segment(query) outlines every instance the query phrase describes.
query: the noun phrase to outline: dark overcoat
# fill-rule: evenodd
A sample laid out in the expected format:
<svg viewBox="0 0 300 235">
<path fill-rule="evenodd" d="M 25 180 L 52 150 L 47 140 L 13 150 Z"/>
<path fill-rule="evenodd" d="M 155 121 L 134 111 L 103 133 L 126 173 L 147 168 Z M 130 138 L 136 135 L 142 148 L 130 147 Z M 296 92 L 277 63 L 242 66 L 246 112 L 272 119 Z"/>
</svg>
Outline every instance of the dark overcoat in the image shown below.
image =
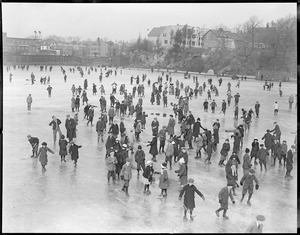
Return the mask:
<svg viewBox="0 0 300 235">
<path fill-rule="evenodd" d="M 162 172 L 160 176 L 159 183 L 159 188 L 162 189 L 168 189 L 169 185 L 169 182 L 167 169 L 163 169 L 165 170 L 162 170 Z"/>
<path fill-rule="evenodd" d="M 222 188 L 219 193 L 218 196 L 219 200 L 221 200 L 220 205 L 221 203 L 221 207 L 227 210 L 228 208 L 228 199 L 230 196 L 231 201 L 235 201 L 234 200 L 231 190 L 229 190 L 227 186 L 223 188 Z"/>
<path fill-rule="evenodd" d="M 150 145 L 150 148 L 149 153 L 154 156 L 158 154 L 157 141 L 157 137 L 153 137 L 152 141 L 147 145 Z"/>
<path fill-rule="evenodd" d="M 197 189 L 195 185 L 191 185 L 187 184 L 181 189 L 179 196 L 181 198 L 184 193 L 184 204 L 186 208 L 191 209 L 195 208 L 195 192 L 201 197 L 203 197 L 203 194 Z"/>
<path fill-rule="evenodd" d="M 65 123 L 65 127 L 67 130 L 67 138 L 71 139 L 76 138 L 76 123 L 74 119 L 72 118 L 68 119 L 66 119 Z"/>
<path fill-rule="evenodd" d="M 59 155 L 62 156 L 66 156 L 67 154 L 67 144 L 68 144 L 67 140 L 63 139 L 60 139 L 59 142 Z"/>
<path fill-rule="evenodd" d="M 80 148 L 83 146 L 74 144 L 72 145 L 70 145 L 69 152 L 71 155 L 71 160 L 75 160 L 76 161 L 79 157 L 78 148 Z"/>
</svg>

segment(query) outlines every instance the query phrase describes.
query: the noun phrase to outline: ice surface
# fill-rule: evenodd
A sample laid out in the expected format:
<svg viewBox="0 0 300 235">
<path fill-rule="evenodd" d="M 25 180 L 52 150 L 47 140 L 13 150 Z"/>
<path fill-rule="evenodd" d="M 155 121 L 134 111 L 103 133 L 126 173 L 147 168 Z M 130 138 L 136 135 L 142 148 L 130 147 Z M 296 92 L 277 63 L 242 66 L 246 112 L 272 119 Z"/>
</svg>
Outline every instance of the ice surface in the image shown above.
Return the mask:
<svg viewBox="0 0 300 235">
<path fill-rule="evenodd" d="M 227 83 L 230 80 L 232 84 L 232 94 L 240 93 L 240 108 L 253 108 L 257 99 L 261 105 L 259 120 L 254 118 L 249 132 L 245 135 L 243 152 L 246 147 L 251 148 L 252 139 L 256 136 L 261 139 L 267 129 L 272 129 L 275 120 L 279 123 L 282 133 L 281 139 L 287 140 L 289 146 L 293 143 L 295 135 L 290 133 L 296 130 L 296 110 L 288 111 L 288 98 L 290 94 L 297 94 L 296 83 L 282 83 L 283 97 L 279 97 L 277 81 L 271 91 L 262 90 L 263 82 L 251 80 L 242 81 L 239 89 L 234 86 L 238 82 L 224 77 L 222 87 L 218 86 L 215 77 L 213 82 L 219 88 L 220 97 L 211 97 L 217 101 L 217 114 L 203 113 L 202 105 L 206 94 L 190 101 L 190 109 L 196 118 L 200 116 L 202 125 L 211 129 L 216 117 L 221 120 L 220 143 L 216 152 L 213 156 L 211 165 L 204 165 L 204 153 L 201 160 L 194 159 L 195 150 L 189 150 L 189 177 L 195 178 L 195 185 L 205 196 L 205 201 L 196 195 L 195 222 L 183 221 L 183 202 L 178 200 L 179 181 L 174 170 L 178 168 L 177 163 L 169 173 L 170 185 L 167 198 L 159 199 L 158 181 L 150 186 L 151 195 L 143 195 L 143 184 L 134 170 L 129 189 L 129 199 L 121 190 L 123 182 L 107 185 L 107 173 L 104 158 L 105 149 L 104 144 L 97 144 L 97 134 L 94 127 L 86 126 L 86 120 L 83 121 L 83 107 L 80 106 L 78 131 L 75 142 L 83 146 L 79 151 L 80 158 L 75 168 L 68 155 L 65 163 L 61 163 L 58 153 L 58 144 L 53 145 L 52 129 L 49 125 L 53 114 L 62 121 L 61 130 L 65 133 L 64 122 L 67 114 L 71 114 L 71 84 L 83 86 L 84 78 L 88 78 L 88 96 L 90 103 L 98 106 L 95 110 L 94 124 L 100 115 L 99 94 L 92 96 L 92 85 L 93 81 L 99 88 L 99 70 L 81 78 L 78 72 L 70 73 L 68 67 L 64 66 L 68 77 L 65 84 L 61 70 L 57 65 L 51 72 L 40 72 L 38 67 L 31 66 L 29 71 L 11 70 L 14 79 L 9 84 L 9 74 L 4 67 L 3 86 L 3 208 L 3 232 L 136 232 L 197 233 L 212 232 L 223 233 L 244 232 L 249 223 L 259 214 L 263 214 L 266 218 L 263 232 L 271 232 L 289 233 L 296 232 L 297 222 L 297 182 L 296 155 L 292 174 L 294 178 L 290 181 L 284 180 L 285 170 L 283 166 L 268 167 L 268 171 L 261 173 L 258 166 L 256 175 L 260 183 L 260 189 L 254 192 L 251 206 L 246 205 L 247 195 L 242 205 L 240 201 L 242 188 L 237 189 L 236 205 L 229 203 L 228 220 L 216 217 L 215 211 L 219 206 L 217 195 L 220 189 L 226 185 L 224 168 L 217 166 L 223 141 L 231 135 L 223 130 L 234 127 L 233 114 L 233 104 L 228 108 L 226 115 L 220 114 L 222 100 L 226 99 Z M 146 161 L 152 157 L 146 144 L 152 137 L 150 126 L 153 117 L 150 113 L 161 113 L 158 117 L 161 126 L 167 125 L 172 106 L 165 108 L 150 103 L 150 88 L 145 81 L 144 111 L 149 114 L 146 125 L 146 129 L 141 135 L 141 144 L 146 153 Z M 123 69 L 117 76 L 103 77 L 108 105 L 113 81 L 126 84 L 127 91 L 131 92 L 130 77 L 145 74 L 152 82 L 157 80 L 158 72 Z M 27 134 L 38 137 L 41 142 L 45 141 L 55 154 L 49 153 L 47 171 L 43 172 L 37 159 L 30 158 L 31 148 L 27 139 Z M 40 76 L 51 75 L 52 97 L 48 99 L 47 86 L 39 83 Z M 172 74 L 173 84 L 177 79 L 194 87 L 193 79 L 185 80 L 182 74 Z M 164 154 L 158 154 L 154 169 L 159 171 L 164 158 Z M 30 92 L 33 98 L 32 111 L 27 111 L 26 98 Z M 31 71 L 35 74 L 37 81 L 34 85 L 26 84 L 26 79 L 30 78 Z M 279 102 L 279 115 L 274 117 L 272 106 L 275 100 Z M 135 118 L 125 117 L 125 126 L 130 128 Z M 208 78 L 198 75 L 200 86 Z M 168 102 L 177 102 L 174 97 L 169 95 Z M 242 176 L 242 168 L 240 164 L 238 171 L 240 180 Z M 116 98 L 123 100 L 118 92 Z M 175 129 L 179 134 L 179 124 Z M 167 113 L 166 119 L 161 115 Z M 135 97 L 134 104 L 138 101 Z"/>
</svg>

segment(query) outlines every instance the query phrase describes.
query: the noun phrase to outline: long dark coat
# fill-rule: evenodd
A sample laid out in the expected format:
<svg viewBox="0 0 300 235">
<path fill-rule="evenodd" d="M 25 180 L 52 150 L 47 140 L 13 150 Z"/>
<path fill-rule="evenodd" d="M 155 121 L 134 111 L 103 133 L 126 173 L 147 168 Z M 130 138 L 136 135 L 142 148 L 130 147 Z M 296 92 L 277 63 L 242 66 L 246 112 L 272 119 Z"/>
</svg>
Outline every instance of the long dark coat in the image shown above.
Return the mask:
<svg viewBox="0 0 300 235">
<path fill-rule="evenodd" d="M 257 142 L 252 142 L 252 146 L 250 154 L 251 157 L 253 157 L 257 158 L 257 154 L 259 149 L 259 143 Z"/>
<path fill-rule="evenodd" d="M 265 140 L 265 141 L 264 143 L 266 148 L 271 148 L 273 144 L 274 140 L 273 142 L 273 138 L 272 134 L 268 133 L 267 133 L 263 136 L 262 140 L 266 139 Z"/>
<path fill-rule="evenodd" d="M 157 137 L 153 137 L 152 141 L 148 144 L 149 147 L 149 145 L 151 146 L 149 152 L 150 154 L 154 156 L 158 154 L 157 141 Z"/>
<path fill-rule="evenodd" d="M 76 138 L 76 123 L 74 119 L 72 118 L 68 119 L 66 119 L 65 123 L 65 127 L 67 130 L 67 138 L 71 139 Z"/>
<path fill-rule="evenodd" d="M 62 156 L 66 156 L 67 154 L 67 144 L 68 144 L 67 140 L 63 139 L 60 139 L 59 142 L 59 155 Z"/>
<path fill-rule="evenodd" d="M 53 154 L 55 153 L 50 149 L 47 147 L 40 147 L 40 148 L 38 152 L 37 156 L 39 156 L 39 160 L 41 163 L 41 165 L 47 165 L 48 160 L 47 157 L 47 153 L 48 151 L 52 153 Z"/>
<path fill-rule="evenodd" d="M 174 118 L 170 118 L 167 126 L 168 134 L 170 135 L 174 135 L 175 121 L 175 119 Z"/>
<path fill-rule="evenodd" d="M 181 189 L 179 196 L 180 199 L 184 193 L 184 204 L 186 208 L 191 209 L 195 208 L 195 192 L 201 197 L 203 197 L 203 194 L 197 189 L 195 185 L 191 185 L 191 186 L 188 184 Z"/>
<path fill-rule="evenodd" d="M 229 151 L 230 151 L 230 144 L 228 143 L 223 143 L 223 145 L 220 153 L 221 155 L 221 160 L 225 160 L 227 156 Z"/>
<path fill-rule="evenodd" d="M 83 146 L 74 144 L 72 145 L 70 145 L 69 152 L 71 155 L 71 160 L 73 160 L 77 161 L 77 160 L 79 157 L 78 148 L 80 148 Z"/>
<path fill-rule="evenodd" d="M 286 169 L 288 170 L 292 170 L 293 168 L 293 153 L 290 149 L 287 153 L 286 164 Z"/>
<path fill-rule="evenodd" d="M 227 211 L 228 207 L 228 199 L 230 196 L 231 201 L 235 201 L 234 200 L 231 190 L 230 189 L 229 191 L 227 186 L 223 188 L 222 188 L 219 193 L 218 195 L 219 201 L 221 198 L 221 202 L 220 203 L 222 208 L 226 209 Z"/>
</svg>

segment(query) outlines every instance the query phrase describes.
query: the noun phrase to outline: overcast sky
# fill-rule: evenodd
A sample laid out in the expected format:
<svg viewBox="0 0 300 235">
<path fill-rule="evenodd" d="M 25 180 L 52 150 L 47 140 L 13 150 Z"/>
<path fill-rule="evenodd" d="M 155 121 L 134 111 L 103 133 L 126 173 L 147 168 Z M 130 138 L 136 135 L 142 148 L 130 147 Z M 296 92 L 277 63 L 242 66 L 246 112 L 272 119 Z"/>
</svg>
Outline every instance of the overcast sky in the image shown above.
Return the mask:
<svg viewBox="0 0 300 235">
<path fill-rule="evenodd" d="M 139 34 L 144 38 L 153 27 L 178 24 L 212 28 L 222 25 L 232 28 L 247 21 L 251 16 L 255 15 L 265 23 L 291 14 L 296 16 L 297 8 L 296 3 L 187 3 L 165 3 L 159 4 L 151 3 L 147 4 L 143 3 L 136 4 L 128 3 L 120 4 L 122 3 L 112 4 L 107 3 L 97 4 L 81 4 L 69 3 L 65 4 L 49 3 L 2 3 L 2 12 L 3 32 L 7 33 L 9 37 L 26 37 L 34 35 L 34 31 L 41 31 L 43 38 L 52 35 L 56 35 L 64 37 L 71 36 L 79 36 L 84 40 L 89 39 L 94 40 L 98 37 L 103 38 L 105 37 L 113 41 L 118 40 L 130 41 L 137 38 Z"/>
</svg>

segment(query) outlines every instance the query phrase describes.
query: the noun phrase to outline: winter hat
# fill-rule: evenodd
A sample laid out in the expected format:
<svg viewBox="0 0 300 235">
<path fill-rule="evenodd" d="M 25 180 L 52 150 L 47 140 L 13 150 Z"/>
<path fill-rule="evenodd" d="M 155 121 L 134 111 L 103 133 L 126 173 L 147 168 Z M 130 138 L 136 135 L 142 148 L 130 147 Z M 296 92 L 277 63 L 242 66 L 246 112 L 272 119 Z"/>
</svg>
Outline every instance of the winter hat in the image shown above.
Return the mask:
<svg viewBox="0 0 300 235">
<path fill-rule="evenodd" d="M 258 140 L 258 137 L 255 137 L 254 140 Z"/>
<path fill-rule="evenodd" d="M 226 137 L 225 141 L 229 141 L 228 137 L 227 139 Z"/>
<path fill-rule="evenodd" d="M 194 179 L 190 178 L 189 180 L 188 178 L 188 183 L 194 183 Z"/>
<path fill-rule="evenodd" d="M 256 173 L 255 172 L 255 170 L 251 168 L 250 167 L 249 172 L 252 174 Z"/>
<path fill-rule="evenodd" d="M 260 144 L 260 147 L 263 147 L 264 145 L 265 144 Z"/>
<path fill-rule="evenodd" d="M 127 148 L 127 145 L 125 144 L 122 145 L 123 148 Z"/>
<path fill-rule="evenodd" d="M 245 151 L 247 153 L 251 152 L 250 151 L 249 148 L 246 148 Z"/>
<path fill-rule="evenodd" d="M 66 137 L 63 135 L 61 135 L 61 139 L 64 139 Z"/>
<path fill-rule="evenodd" d="M 47 144 L 48 143 L 44 142 L 43 141 L 42 146 L 47 146 Z"/>
<path fill-rule="evenodd" d="M 164 168 L 168 167 L 167 166 L 167 163 L 165 162 L 163 163 L 162 163 L 161 167 Z"/>
<path fill-rule="evenodd" d="M 170 142 L 173 144 L 175 144 L 175 141 Z"/>
<path fill-rule="evenodd" d="M 184 159 L 182 158 L 180 158 L 179 163 L 181 164 L 185 163 Z"/>
<path fill-rule="evenodd" d="M 147 166 L 152 164 L 152 161 L 147 161 L 146 166 L 147 164 Z"/>
<path fill-rule="evenodd" d="M 142 146 L 140 145 L 139 144 L 138 149 L 142 149 Z"/>
<path fill-rule="evenodd" d="M 259 221 L 265 221 L 265 217 L 262 215 L 257 215 L 256 219 Z"/>
<path fill-rule="evenodd" d="M 291 149 L 292 147 L 294 150 L 295 146 L 296 145 L 291 145 Z"/>
<path fill-rule="evenodd" d="M 31 135 L 27 135 L 27 138 L 31 138 Z"/>
</svg>

